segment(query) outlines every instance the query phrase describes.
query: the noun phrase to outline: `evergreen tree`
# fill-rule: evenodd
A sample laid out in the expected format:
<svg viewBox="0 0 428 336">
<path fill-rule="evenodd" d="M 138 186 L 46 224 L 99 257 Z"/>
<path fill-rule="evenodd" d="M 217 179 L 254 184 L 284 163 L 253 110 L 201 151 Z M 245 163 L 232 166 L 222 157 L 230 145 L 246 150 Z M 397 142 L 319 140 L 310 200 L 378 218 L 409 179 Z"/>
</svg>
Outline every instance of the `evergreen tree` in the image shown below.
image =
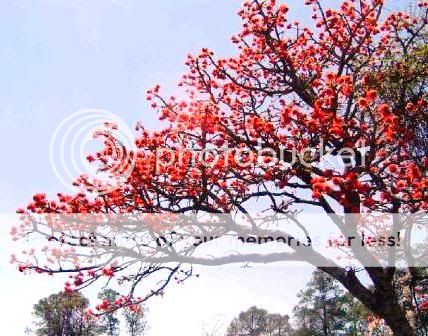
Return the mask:
<svg viewBox="0 0 428 336">
<path fill-rule="evenodd" d="M 142 305 L 130 305 L 132 306 L 125 307 L 123 311 L 123 316 L 125 320 L 128 332 L 130 336 L 144 336 L 148 329 L 148 324 L 146 318 L 147 309 L 144 309 Z"/>
<path fill-rule="evenodd" d="M 344 291 L 333 278 L 317 269 L 313 274 L 312 278 L 304 290 L 299 293 L 300 300 L 298 304 L 294 309 L 295 316 L 301 328 L 305 329 L 308 328 L 312 331 L 312 335 L 321 335 L 325 336 L 338 335 L 339 331 L 343 331 L 346 324 L 347 314 L 344 306 L 345 300 Z"/>
</svg>

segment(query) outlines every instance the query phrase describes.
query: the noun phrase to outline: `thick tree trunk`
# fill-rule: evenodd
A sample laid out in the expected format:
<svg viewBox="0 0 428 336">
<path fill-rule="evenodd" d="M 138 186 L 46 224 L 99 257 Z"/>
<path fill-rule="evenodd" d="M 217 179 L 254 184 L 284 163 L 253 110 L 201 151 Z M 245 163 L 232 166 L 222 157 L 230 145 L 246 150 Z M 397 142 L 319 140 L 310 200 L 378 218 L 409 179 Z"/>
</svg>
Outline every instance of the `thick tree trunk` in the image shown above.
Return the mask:
<svg viewBox="0 0 428 336">
<path fill-rule="evenodd" d="M 392 332 L 394 336 L 417 336 L 417 326 L 412 297 L 410 289 L 411 275 L 409 271 L 405 275 L 398 278 L 401 293 L 399 295 L 394 280 L 394 275 L 396 275 L 396 268 L 391 268 L 371 267 L 366 269 L 370 277 L 374 284 L 375 289 L 373 293 L 368 294 L 367 290 L 355 276 L 355 274 L 347 272 L 346 276 L 340 280 L 341 275 L 337 278 L 349 291 L 372 311 L 383 319 Z M 360 213 L 361 204 L 360 195 L 356 192 L 351 192 L 348 196 L 348 200 L 349 206 L 344 208 L 345 213 L 349 214 L 356 213 Z M 355 220 L 359 220 L 355 217 L 351 216 L 346 221 L 347 226 L 353 228 L 357 227 Z M 366 259 L 369 254 L 365 254 L 366 250 L 361 249 L 352 251 L 358 257 L 362 256 Z M 399 205 L 395 204 L 394 212 L 398 212 Z"/>
<path fill-rule="evenodd" d="M 388 316 L 382 316 L 389 327 L 393 333 L 394 336 L 416 336 L 416 330 L 407 319 L 404 314 L 404 312 L 401 316 L 397 316 L 397 314 L 388 314 Z"/>
<path fill-rule="evenodd" d="M 402 293 L 398 294 L 391 278 L 383 277 L 384 273 L 379 269 L 370 269 L 372 277 L 376 279 L 375 291 L 366 289 L 352 271 L 344 271 L 337 268 L 323 268 L 321 269 L 338 280 L 348 289 L 351 294 L 359 300 L 372 312 L 382 318 L 393 333 L 394 336 L 417 336 L 416 324 L 416 320 L 411 300 L 409 296 L 406 288 L 402 288 Z"/>
<path fill-rule="evenodd" d="M 406 307 L 396 299 L 396 294 L 391 291 L 382 294 L 378 294 L 374 306 L 370 307 L 372 311 L 379 315 L 385 322 L 391 330 L 394 336 L 416 336 L 417 334 L 415 316 L 412 307 Z M 401 296 L 399 301 L 402 301 Z"/>
<path fill-rule="evenodd" d="M 391 286 L 391 291 L 385 295 L 386 299 L 386 304 L 382 305 L 384 313 L 380 314 L 396 336 L 415 336 L 417 333 L 417 323 L 410 286 L 411 276 L 409 272 L 408 272 L 398 277 L 397 282 L 400 289 L 400 294 L 391 294 L 395 286 Z M 378 301 L 382 300 L 383 296 L 379 295 Z"/>
</svg>

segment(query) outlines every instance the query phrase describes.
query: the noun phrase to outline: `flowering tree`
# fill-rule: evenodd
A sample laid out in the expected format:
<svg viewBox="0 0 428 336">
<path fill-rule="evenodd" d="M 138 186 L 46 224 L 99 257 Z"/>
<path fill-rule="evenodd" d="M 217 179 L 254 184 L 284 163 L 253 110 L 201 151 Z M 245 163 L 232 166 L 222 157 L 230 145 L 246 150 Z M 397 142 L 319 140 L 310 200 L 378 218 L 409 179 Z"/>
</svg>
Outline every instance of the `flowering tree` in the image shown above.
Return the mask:
<svg viewBox="0 0 428 336">
<path fill-rule="evenodd" d="M 208 48 L 187 59 L 188 70 L 179 85 L 185 89 L 182 98 L 163 98 L 159 85 L 148 91 L 148 99 L 168 126 L 159 131 L 150 132 L 139 123 L 136 128 L 139 133 L 134 150 L 122 148 L 128 154 L 124 165 L 135 165 L 124 183 L 108 188 L 81 175 L 74 184 L 82 189 L 75 195 L 58 194 L 58 199 L 50 200 L 43 194 L 37 194 L 27 208 L 18 210 L 25 217 L 41 214 L 124 214 L 133 215 L 165 213 L 182 214 L 204 212 L 212 214 L 243 214 L 248 217 L 254 205 L 278 214 L 290 214 L 297 208 L 329 214 L 368 214 L 374 212 L 407 214 L 425 212 L 428 208 L 426 167 L 428 158 L 423 150 L 415 151 L 415 144 L 426 144 L 419 126 L 427 115 L 426 74 L 427 2 L 420 3 L 420 14 L 414 17 L 404 13 L 393 13 L 383 16 L 383 0 L 347 0 L 337 9 L 323 8 L 319 0 L 305 0 L 312 12 L 313 28 L 288 19 L 288 7 L 273 0 L 247 0 L 239 13 L 242 20 L 242 31 L 231 38 L 238 51 L 234 57 L 218 58 Z M 200 245 L 191 243 L 179 249 L 173 244 L 150 245 L 147 241 L 155 236 L 157 220 L 145 225 L 122 225 L 121 236 L 128 239 L 120 247 L 109 244 L 108 234 L 102 225 L 79 245 L 74 242 L 78 234 L 67 233 L 63 227 L 26 220 L 14 233 L 17 237 L 38 234 L 52 242 L 42 249 L 48 260 L 36 259 L 37 251 L 26 253 L 27 258 L 15 257 L 21 271 L 45 273 L 68 272 L 74 279 L 65 286 L 68 292 L 84 287 L 100 279 L 132 284 L 130 293 L 116 302 L 117 306 L 136 304 L 162 292 L 171 280 L 182 281 L 193 274 L 191 265 L 248 262 L 248 256 L 239 254 L 207 259 L 192 254 Z M 252 262 L 272 262 L 293 260 L 320 261 L 319 268 L 337 280 L 374 313 L 384 319 L 395 335 L 408 336 L 416 334 L 417 324 L 414 301 L 410 290 L 396 291 L 397 267 L 382 267 L 368 248 L 349 247 L 357 259 L 369 260 L 369 266 L 364 268 L 373 286 L 369 288 L 357 276 L 354 268 L 341 266 L 311 248 L 300 254 L 288 238 L 288 251 L 252 256 Z M 107 166 L 116 164 L 118 143 L 106 142 L 106 148 L 87 159 Z M 138 284 L 152 276 L 164 282 L 142 298 L 133 296 Z M 345 236 L 359 236 L 357 226 L 349 215 L 344 221 L 333 219 L 336 226 Z M 255 234 L 255 225 L 233 223 L 223 233 L 234 232 L 245 237 Z M 411 266 L 398 276 L 402 288 L 410 288 L 416 274 Z M 184 242 L 194 231 L 182 227 L 183 233 L 174 242 Z M 337 161 L 327 165 L 320 154 L 327 151 Z M 258 227 L 259 232 L 278 235 L 278 230 Z M 91 252 L 81 252 L 83 248 L 96 241 Z M 297 161 L 292 153 L 302 153 Z M 97 195 L 96 189 L 109 190 Z M 282 236 L 290 238 L 290 234 L 281 231 Z M 52 232 L 61 232 L 61 237 L 54 236 Z M 202 232 L 210 233 L 211 225 Z M 257 148 L 269 149 L 261 153 Z"/>
</svg>

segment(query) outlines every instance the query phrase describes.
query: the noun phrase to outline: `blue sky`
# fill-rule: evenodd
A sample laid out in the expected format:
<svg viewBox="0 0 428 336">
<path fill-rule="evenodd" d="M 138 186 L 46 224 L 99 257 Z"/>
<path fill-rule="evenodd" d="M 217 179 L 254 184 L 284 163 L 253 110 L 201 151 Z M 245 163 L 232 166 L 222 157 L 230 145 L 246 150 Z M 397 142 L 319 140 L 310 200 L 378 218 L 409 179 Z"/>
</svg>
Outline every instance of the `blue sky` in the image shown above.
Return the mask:
<svg viewBox="0 0 428 336">
<path fill-rule="evenodd" d="M 145 101 L 145 91 L 159 83 L 170 93 L 174 92 L 176 82 L 185 69 L 183 65 L 187 54 L 208 46 L 220 55 L 228 55 L 234 51 L 228 37 L 239 30 L 239 20 L 235 14 L 241 1 L 227 0 L 159 0 L 155 1 L 119 0 L 53 0 L 15 1 L 0 1 L 0 136 L 1 142 L 0 187 L 0 212 L 9 213 L 27 202 L 33 193 L 43 191 L 51 194 L 66 189 L 53 174 L 48 151 L 50 139 L 59 123 L 70 114 L 85 108 L 101 108 L 117 114 L 130 125 L 139 120 L 152 129 L 159 126 L 154 113 Z M 152 327 L 150 336 L 160 336 L 171 330 L 190 336 L 201 334 L 200 325 L 206 320 L 212 321 L 216 315 L 224 314 L 228 318 L 254 303 L 281 312 L 289 312 L 295 293 L 309 277 L 310 270 L 297 268 L 276 268 L 267 270 L 211 270 L 197 283 L 192 283 L 171 291 L 162 302 L 154 302 L 151 309 Z M 60 280 L 54 282 L 24 277 L 8 265 L 8 258 L 14 247 L 8 240 L 9 219 L 3 215 L 0 230 L 0 264 L 2 296 L 9 304 L 3 304 L 1 335 L 21 336 L 30 316 L 32 304 L 40 298 L 62 288 Z M 290 1 L 293 13 L 302 15 L 301 1 Z M 409 2 L 393 1 L 390 7 L 397 7 Z M 190 297 L 196 304 L 185 302 Z M 11 303 L 15 297 L 19 302 Z M 333 4 L 338 1 L 324 1 Z"/>
<path fill-rule="evenodd" d="M 48 156 L 49 141 L 56 127 L 66 116 L 83 108 L 101 108 L 117 114 L 131 125 L 139 119 L 151 128 L 156 126 L 154 112 L 149 109 L 144 99 L 146 90 L 160 82 L 166 89 L 172 89 L 185 68 L 183 64 L 187 54 L 198 50 L 204 46 L 211 46 L 223 54 L 231 51 L 228 37 L 239 28 L 235 13 L 240 3 L 232 1 L 208 1 L 200 0 L 168 1 L 60 1 L 39 0 L 35 1 L 4 1 L 0 3 L 0 67 L 1 71 L 0 88 L 0 132 L 2 139 L 2 153 L 5 160 L 0 169 L 1 189 L 10 196 L 0 204 L 0 211 L 7 211 L 25 202 L 32 193 L 39 191 L 53 192 L 64 188 L 53 179 Z"/>
</svg>

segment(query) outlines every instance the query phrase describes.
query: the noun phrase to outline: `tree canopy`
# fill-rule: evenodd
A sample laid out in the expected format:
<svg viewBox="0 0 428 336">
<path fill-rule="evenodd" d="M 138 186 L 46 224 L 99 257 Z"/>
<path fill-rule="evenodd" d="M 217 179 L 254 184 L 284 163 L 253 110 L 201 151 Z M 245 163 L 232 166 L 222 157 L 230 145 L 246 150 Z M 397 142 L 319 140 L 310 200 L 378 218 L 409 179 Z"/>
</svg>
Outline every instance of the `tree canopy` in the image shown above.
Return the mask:
<svg viewBox="0 0 428 336">
<path fill-rule="evenodd" d="M 98 324 L 98 320 L 87 312 L 88 304 L 88 300 L 81 294 L 77 292 L 70 293 L 62 292 L 57 294 L 53 294 L 46 298 L 40 300 L 34 307 L 34 315 L 38 318 L 36 334 L 42 336 L 93 336 L 98 335 L 102 332 Z"/>
<path fill-rule="evenodd" d="M 25 209 L 18 209 L 25 221 L 13 232 L 18 237 L 37 235 L 50 239 L 42 254 L 49 256 L 46 261 L 34 261 L 35 252 L 15 258 L 21 271 L 45 273 L 67 272 L 74 274 L 74 282 L 66 286 L 69 291 L 103 280 L 129 284 L 130 291 L 114 304 L 121 306 L 137 304 L 152 296 L 161 294 L 171 280 L 182 281 L 193 275 L 193 265 L 247 262 L 248 256 L 239 254 L 216 258 L 203 258 L 193 255 L 198 247 L 191 238 L 196 234 L 218 233 L 211 227 L 169 227 L 175 234 L 170 244 L 155 244 L 161 220 L 158 216 L 147 224 L 126 223 L 115 234 L 117 245 L 99 244 L 109 234 L 104 225 L 92 229 L 92 246 L 74 243 L 83 229 L 59 222 L 33 220 L 37 214 L 123 214 L 132 215 L 172 213 L 240 214 L 246 216 L 251 225 L 230 224 L 227 230 L 219 230 L 222 236 L 232 233 L 246 237 L 260 234 L 292 236 L 286 229 L 261 226 L 251 221 L 250 210 L 256 204 L 266 212 L 289 215 L 303 209 L 330 215 L 354 214 L 366 216 L 371 213 L 407 214 L 424 213 L 428 210 L 426 168 L 427 164 L 425 128 L 414 127 L 426 119 L 427 99 L 425 50 L 428 4 L 425 0 L 419 4 L 421 12 L 416 16 L 403 12 L 385 13 L 383 0 L 345 0 L 336 8 L 325 8 L 319 0 L 304 1 L 312 12 L 313 28 L 290 19 L 288 5 L 272 0 L 246 0 L 239 12 L 243 29 L 231 38 L 238 51 L 233 57 L 218 57 L 206 47 L 197 56 L 190 55 L 186 63 L 188 70 L 179 84 L 184 90 L 180 97 L 165 97 L 158 86 L 148 91 L 148 99 L 166 125 L 162 130 L 150 131 L 138 122 L 135 148 L 124 148 L 119 141 L 105 141 L 105 149 L 87 158 L 107 171 L 119 163 L 126 168 L 131 165 L 133 169 L 124 179 L 115 175 L 115 169 L 111 169 L 112 181 L 107 183 L 80 176 L 74 183 L 81 190 L 72 196 L 60 192 L 55 200 L 42 193 L 36 194 Z M 286 251 L 251 257 L 253 262 L 271 262 L 297 260 L 313 263 L 338 281 L 369 309 L 384 319 L 395 335 L 414 336 L 417 328 L 415 303 L 411 289 L 415 274 L 413 266 L 399 274 L 402 291 L 396 291 L 397 267 L 383 267 L 368 248 L 351 246 L 349 251 L 358 261 L 369 260 L 371 265 L 363 268 L 374 287 L 369 287 L 356 274 L 355 268 L 341 265 L 312 249 L 297 251 L 289 238 Z M 332 216 L 334 224 L 343 235 L 359 237 L 359 227 L 350 215 L 342 219 Z M 153 276 L 163 278 L 161 285 L 139 297 L 135 293 L 140 283 Z M 403 223 L 396 223 L 384 230 L 393 233 L 405 228 Z M 334 164 L 323 161 L 322 150 L 336 159 Z M 391 251 L 388 260 L 394 260 L 398 255 Z M 270 149 L 261 153 L 257 148 Z M 303 154 L 296 159 L 295 151 Z"/>
</svg>

